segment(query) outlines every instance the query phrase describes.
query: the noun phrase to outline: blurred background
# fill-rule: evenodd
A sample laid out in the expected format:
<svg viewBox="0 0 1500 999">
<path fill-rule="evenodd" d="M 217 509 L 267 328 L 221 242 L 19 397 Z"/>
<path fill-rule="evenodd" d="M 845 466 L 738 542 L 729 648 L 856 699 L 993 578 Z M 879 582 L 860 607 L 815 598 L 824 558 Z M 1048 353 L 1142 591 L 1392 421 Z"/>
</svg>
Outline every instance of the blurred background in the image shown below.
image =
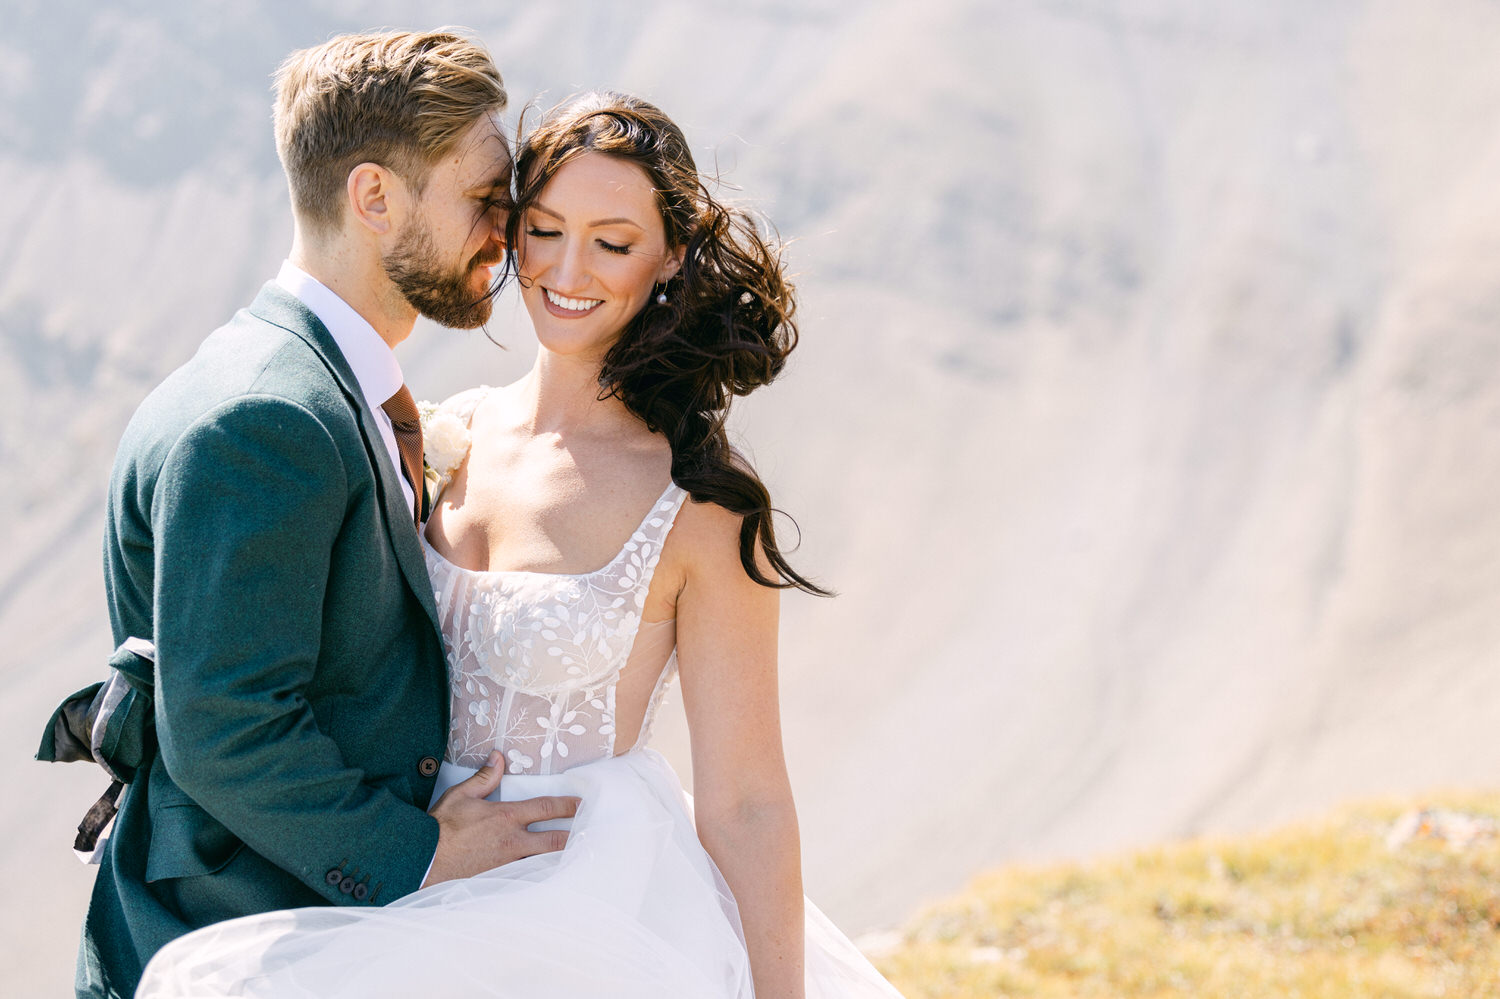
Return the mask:
<svg viewBox="0 0 1500 999">
<path fill-rule="evenodd" d="M 706 167 L 790 239 L 804 339 L 784 380 L 745 402 L 736 429 L 803 536 L 796 564 L 842 592 L 835 601 L 788 596 L 782 630 L 784 735 L 802 820 L 807 891 L 852 935 L 892 925 L 987 867 L 1022 859 L 1076 857 L 1205 832 L 1253 830 L 1368 794 L 1497 784 L 1500 738 L 1500 6 L 1489 0 L 1074 0 L 490 2 L 7 0 L 0 25 L 0 447 L 12 516 L 0 520 L 0 767 L 11 802 L 0 816 L 0 964 L 17 995 L 66 995 L 91 875 L 68 851 L 76 821 L 104 786 L 97 770 L 30 763 L 43 724 L 60 697 L 100 676 L 110 645 L 99 561 L 104 493 L 115 443 L 142 396 L 275 273 L 291 239 L 288 201 L 270 133 L 270 76 L 284 54 L 346 30 L 467 24 L 491 47 L 518 108 L 600 85 L 643 93 L 680 121 Z M 486 337 L 421 325 L 400 356 L 419 399 L 518 377 L 533 355 L 523 311 L 507 297 Z M 657 743 L 687 770 L 681 713 L 662 724 Z"/>
</svg>

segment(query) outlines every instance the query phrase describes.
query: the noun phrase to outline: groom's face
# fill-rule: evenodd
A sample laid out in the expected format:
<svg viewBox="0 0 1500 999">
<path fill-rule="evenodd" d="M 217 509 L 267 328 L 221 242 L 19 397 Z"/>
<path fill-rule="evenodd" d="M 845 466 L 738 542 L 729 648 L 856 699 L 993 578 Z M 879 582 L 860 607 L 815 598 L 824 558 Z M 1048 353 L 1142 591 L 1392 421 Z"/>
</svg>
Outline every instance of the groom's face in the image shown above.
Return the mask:
<svg viewBox="0 0 1500 999">
<path fill-rule="evenodd" d="M 492 268 L 504 259 L 502 208 L 509 183 L 511 158 L 505 141 L 495 123 L 487 117 L 474 124 L 449 154 L 431 167 L 426 182 L 392 248 L 382 258 L 386 274 L 413 308 L 442 325 L 463 329 L 474 328 L 486 322 L 492 311 Z"/>
</svg>

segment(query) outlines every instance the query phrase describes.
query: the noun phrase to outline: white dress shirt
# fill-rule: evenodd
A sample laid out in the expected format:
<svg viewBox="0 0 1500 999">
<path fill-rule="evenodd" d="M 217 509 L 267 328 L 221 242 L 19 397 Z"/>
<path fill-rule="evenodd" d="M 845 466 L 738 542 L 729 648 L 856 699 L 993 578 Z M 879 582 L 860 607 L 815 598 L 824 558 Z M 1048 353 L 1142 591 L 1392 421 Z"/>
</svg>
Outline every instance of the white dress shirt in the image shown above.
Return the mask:
<svg viewBox="0 0 1500 999">
<path fill-rule="evenodd" d="M 401 486 L 409 509 L 415 507 L 415 493 L 402 471 L 403 466 L 390 419 L 380 407 L 400 389 L 404 378 L 395 354 L 370 324 L 334 292 L 289 261 L 284 261 L 276 279 L 277 284 L 298 298 L 327 328 L 354 375 L 368 406 L 374 415 L 398 482 Z"/>
</svg>

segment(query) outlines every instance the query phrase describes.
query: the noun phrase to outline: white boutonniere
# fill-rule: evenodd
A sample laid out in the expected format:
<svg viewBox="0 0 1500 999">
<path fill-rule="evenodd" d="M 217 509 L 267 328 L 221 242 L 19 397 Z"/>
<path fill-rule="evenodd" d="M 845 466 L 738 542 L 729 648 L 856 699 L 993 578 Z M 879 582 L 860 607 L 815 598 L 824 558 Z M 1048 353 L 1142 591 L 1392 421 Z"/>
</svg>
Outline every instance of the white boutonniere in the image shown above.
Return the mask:
<svg viewBox="0 0 1500 999">
<path fill-rule="evenodd" d="M 455 414 L 429 402 L 418 402 L 418 407 L 423 436 L 424 462 L 428 478 L 435 490 L 448 485 L 453 473 L 462 462 L 470 447 L 470 431 L 464 422 Z"/>
</svg>

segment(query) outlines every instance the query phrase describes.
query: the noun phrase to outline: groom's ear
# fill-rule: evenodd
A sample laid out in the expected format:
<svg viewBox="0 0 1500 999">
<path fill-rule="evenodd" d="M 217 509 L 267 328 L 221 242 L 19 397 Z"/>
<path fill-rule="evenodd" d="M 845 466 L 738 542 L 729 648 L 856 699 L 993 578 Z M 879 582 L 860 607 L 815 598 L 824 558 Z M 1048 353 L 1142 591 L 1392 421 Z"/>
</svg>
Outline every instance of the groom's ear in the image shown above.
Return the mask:
<svg viewBox="0 0 1500 999">
<path fill-rule="evenodd" d="M 383 166 L 369 162 L 356 165 L 348 175 L 346 191 L 350 210 L 357 221 L 369 230 L 379 235 L 386 235 L 394 228 L 393 205 L 399 183 L 398 178 Z"/>
</svg>

